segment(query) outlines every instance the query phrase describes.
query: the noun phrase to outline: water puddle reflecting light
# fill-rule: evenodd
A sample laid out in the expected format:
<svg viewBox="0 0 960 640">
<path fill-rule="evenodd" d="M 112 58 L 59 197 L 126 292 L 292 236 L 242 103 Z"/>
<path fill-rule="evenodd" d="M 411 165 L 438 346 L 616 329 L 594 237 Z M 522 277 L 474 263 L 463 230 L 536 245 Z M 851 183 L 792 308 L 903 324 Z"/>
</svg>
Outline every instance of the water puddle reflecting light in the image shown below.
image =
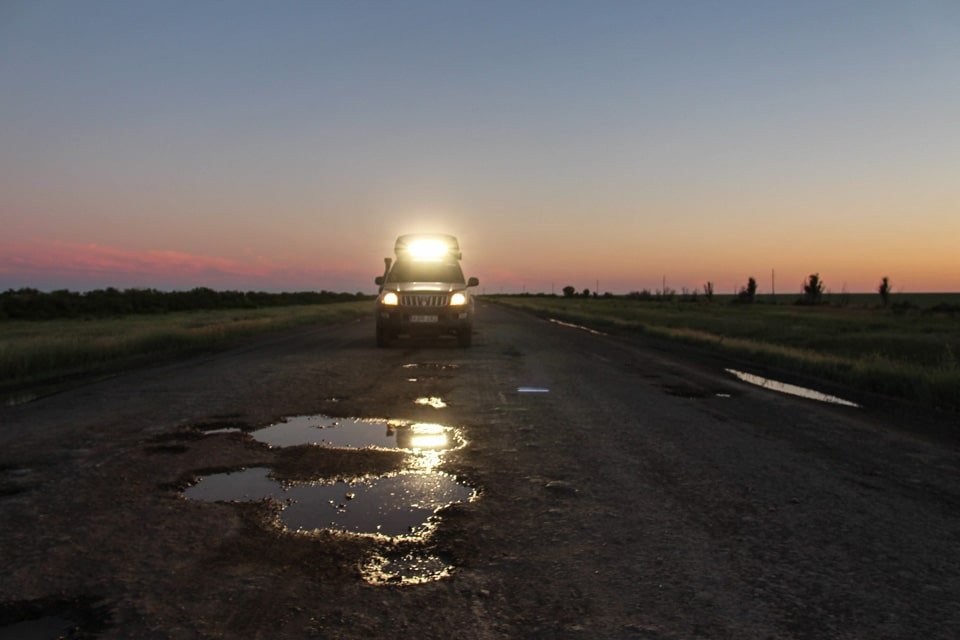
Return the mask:
<svg viewBox="0 0 960 640">
<path fill-rule="evenodd" d="M 731 369 L 724 370 L 742 381 L 771 390 L 786 394 L 833 404 L 859 408 L 861 405 L 834 396 L 799 386 L 768 379 L 763 377 Z"/>
<path fill-rule="evenodd" d="M 609 334 L 581 325 L 571 323 L 562 321 L 557 319 L 550 318 L 549 321 L 560 326 L 577 329 L 585 331 L 594 335 L 605 336 L 609 335 Z"/>
<path fill-rule="evenodd" d="M 548 388 L 534 387 L 517 387 L 517 393 L 549 393 L 550 390 Z"/>
<path fill-rule="evenodd" d="M 414 552 L 402 555 L 386 557 L 377 554 L 361 568 L 361 573 L 367 583 L 375 585 L 404 585 L 421 584 L 438 580 L 448 577 L 455 568 L 436 556 Z"/>
<path fill-rule="evenodd" d="M 410 472 L 374 478 L 350 481 L 281 483 L 269 477 L 269 469 L 258 467 L 237 472 L 208 475 L 183 492 L 185 497 L 194 500 L 221 502 L 272 500 L 282 502 L 281 520 L 286 530 L 302 533 L 330 530 L 404 538 L 426 536 L 434 525 L 436 512 L 449 505 L 472 500 L 476 494 L 474 490 L 457 482 L 452 476 L 438 472 Z"/>
<path fill-rule="evenodd" d="M 414 423 L 398 420 L 370 420 L 354 418 L 337 418 L 321 415 L 291 417 L 250 433 L 253 438 L 272 447 L 282 447 L 302 445 L 312 445 L 339 448 L 358 448 L 405 449 L 417 452 L 432 451 L 444 451 L 462 447 L 465 443 L 457 429 L 434 423 Z M 427 398 L 427 404 L 436 408 L 446 407 L 445 403 L 439 398 Z"/>
<path fill-rule="evenodd" d="M 448 406 L 440 397 L 420 397 L 415 400 L 415 404 L 425 406 L 429 406 L 435 409 L 439 409 L 444 408 Z"/>
</svg>

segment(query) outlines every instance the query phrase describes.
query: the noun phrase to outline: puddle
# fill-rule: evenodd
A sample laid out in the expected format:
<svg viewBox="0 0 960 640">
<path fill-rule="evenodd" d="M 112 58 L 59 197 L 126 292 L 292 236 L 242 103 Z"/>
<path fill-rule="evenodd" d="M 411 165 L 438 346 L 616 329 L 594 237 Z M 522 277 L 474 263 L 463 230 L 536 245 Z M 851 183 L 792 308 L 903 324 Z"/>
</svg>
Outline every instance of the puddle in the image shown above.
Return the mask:
<svg viewBox="0 0 960 640">
<path fill-rule="evenodd" d="M 374 585 L 404 585 L 421 584 L 443 579 L 449 576 L 455 568 L 436 556 L 415 552 L 389 557 L 377 555 L 360 568 L 365 581 Z"/>
<path fill-rule="evenodd" d="M 144 450 L 147 454 L 173 454 L 173 455 L 186 453 L 188 451 L 188 447 L 184 445 L 169 444 L 167 445 L 156 445 L 145 447 Z"/>
<path fill-rule="evenodd" d="M 425 406 L 429 406 L 435 409 L 439 409 L 444 408 L 448 406 L 440 397 L 421 397 L 414 400 L 415 404 Z"/>
<path fill-rule="evenodd" d="M 10 468 L 0 468 L 0 498 L 15 496 L 32 489 L 37 485 L 37 475 L 33 469 L 22 467 L 12 467 Z"/>
<path fill-rule="evenodd" d="M 606 336 L 610 334 L 608 334 L 585 326 L 566 322 L 556 319 L 550 318 L 549 321 L 555 324 L 566 327 L 573 328 L 585 331 L 594 335 Z"/>
<path fill-rule="evenodd" d="M 226 428 L 221 428 L 206 430 L 202 432 L 205 435 L 212 435 L 228 433 L 240 433 L 244 430 L 234 427 L 224 427 Z"/>
<path fill-rule="evenodd" d="M 280 484 L 268 477 L 269 469 L 261 467 L 255 467 L 234 472 L 214 474 L 203 477 L 198 483 L 187 488 L 183 493 L 186 498 L 195 500 L 208 501 L 255 501 L 273 498 L 280 488 Z"/>
<path fill-rule="evenodd" d="M 733 375 L 742 381 L 786 394 L 815 400 L 828 403 L 859 408 L 860 405 L 840 398 L 810 389 L 765 378 L 751 374 L 731 369 L 725 369 L 725 371 Z"/>
<path fill-rule="evenodd" d="M 69 637 L 73 636 L 72 632 L 76 626 L 73 622 L 59 616 L 47 616 L 37 619 L 18 622 L 7 626 L 0 626 L 0 640 L 48 640 Z"/>
<path fill-rule="evenodd" d="M 731 394 L 727 393 L 717 393 L 716 392 L 715 397 L 722 398 L 732 398 Z"/>
<path fill-rule="evenodd" d="M 431 423 L 412 423 L 396 420 L 367 420 L 352 418 L 338 418 L 322 415 L 289 417 L 285 420 L 251 432 L 253 438 L 272 447 L 284 447 L 308 444 L 340 448 L 361 448 L 370 447 L 390 449 L 404 449 L 426 451 L 442 451 L 461 447 L 465 442 L 456 430 L 447 426 Z"/>
<path fill-rule="evenodd" d="M 534 387 L 518 387 L 516 391 L 519 393 L 549 393 L 550 390 L 548 388 Z"/>
<path fill-rule="evenodd" d="M 269 477 L 269 469 L 259 467 L 231 473 L 214 474 L 203 478 L 183 492 L 187 499 L 207 501 L 252 501 L 271 499 L 285 503 L 280 515 L 284 527 L 289 531 L 310 532 L 325 529 L 360 534 L 376 534 L 394 537 L 424 537 L 435 523 L 435 513 L 446 506 L 471 500 L 477 492 L 459 483 L 450 475 L 438 472 L 411 472 L 361 480 L 306 483 L 281 483 Z"/>
</svg>

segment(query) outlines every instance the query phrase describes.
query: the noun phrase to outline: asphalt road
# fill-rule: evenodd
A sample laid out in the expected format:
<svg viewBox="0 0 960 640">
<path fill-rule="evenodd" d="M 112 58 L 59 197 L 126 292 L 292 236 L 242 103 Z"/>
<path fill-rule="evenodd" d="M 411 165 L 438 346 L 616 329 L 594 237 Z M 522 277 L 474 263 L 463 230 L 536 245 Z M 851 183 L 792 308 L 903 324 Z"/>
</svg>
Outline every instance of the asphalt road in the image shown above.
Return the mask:
<svg viewBox="0 0 960 640">
<path fill-rule="evenodd" d="M 305 329 L 263 339 L 228 352 L 142 369 L 0 411 L 0 627 L 32 615 L 59 615 L 96 637 L 111 638 L 715 638 L 960 638 L 960 455 L 955 441 L 913 435 L 910 414 L 834 406 L 749 386 L 724 373 L 722 362 L 639 340 L 596 335 L 486 304 L 479 309 L 474 348 L 461 350 L 455 343 L 408 342 L 376 350 L 372 319 L 335 327 Z M 269 449 L 238 432 L 201 437 L 200 430 L 217 426 L 262 427 L 283 417 L 316 414 L 438 422 L 458 427 L 469 444 L 447 455 L 442 468 L 478 491 L 476 500 L 444 510 L 436 530 L 426 541 L 411 543 L 327 533 L 300 535 L 277 529 L 277 503 L 215 503 L 186 500 L 180 491 L 205 472 L 265 465 L 283 479 L 312 480 L 403 469 L 403 456 L 300 448 Z M 399 550 L 433 554 L 454 568 L 450 577 L 420 585 L 374 586 L 365 582 L 359 569 L 370 555 Z M 449 406 L 439 409 L 413 404 L 421 396 L 441 397 Z M 924 416 L 948 430 L 957 425 L 957 416 Z M 550 391 L 519 393 L 521 386 Z"/>
</svg>

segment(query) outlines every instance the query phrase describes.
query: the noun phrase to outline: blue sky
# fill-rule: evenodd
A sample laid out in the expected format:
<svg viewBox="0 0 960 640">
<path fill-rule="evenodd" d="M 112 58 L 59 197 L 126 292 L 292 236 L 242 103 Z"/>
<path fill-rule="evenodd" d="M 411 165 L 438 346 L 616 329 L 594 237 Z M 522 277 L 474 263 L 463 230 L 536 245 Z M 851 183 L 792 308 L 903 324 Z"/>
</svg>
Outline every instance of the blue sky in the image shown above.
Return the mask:
<svg viewBox="0 0 960 640">
<path fill-rule="evenodd" d="M 467 259 L 490 286 L 530 290 L 568 279 L 579 288 L 599 278 L 619 292 L 659 284 L 664 274 L 676 286 L 697 286 L 708 279 L 732 285 L 776 267 L 795 281 L 816 270 L 830 282 L 867 290 L 884 274 L 911 290 L 960 288 L 960 271 L 946 239 L 960 233 L 960 130 L 955 123 L 960 107 L 960 3 L 950 2 L 285 3 L 219 2 L 8 2 L 0 7 L 0 212 L 6 232 L 0 242 L 0 286 L 193 285 L 281 288 L 366 288 L 396 234 L 422 229 L 460 234 Z M 101 254 L 194 256 L 202 264 L 234 264 L 236 272 L 164 273 L 161 266 L 83 270 Z"/>
</svg>

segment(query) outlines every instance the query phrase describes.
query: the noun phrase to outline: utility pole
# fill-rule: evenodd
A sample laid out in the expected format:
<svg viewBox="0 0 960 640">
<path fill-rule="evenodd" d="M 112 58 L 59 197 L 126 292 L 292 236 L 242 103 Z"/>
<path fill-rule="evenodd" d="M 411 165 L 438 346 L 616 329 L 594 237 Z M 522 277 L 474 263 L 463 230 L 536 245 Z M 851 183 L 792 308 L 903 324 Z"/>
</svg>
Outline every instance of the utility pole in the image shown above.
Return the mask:
<svg viewBox="0 0 960 640">
<path fill-rule="evenodd" d="M 775 300 L 776 291 L 775 293 L 775 269 L 771 270 L 772 292 L 772 296 Z"/>
</svg>

